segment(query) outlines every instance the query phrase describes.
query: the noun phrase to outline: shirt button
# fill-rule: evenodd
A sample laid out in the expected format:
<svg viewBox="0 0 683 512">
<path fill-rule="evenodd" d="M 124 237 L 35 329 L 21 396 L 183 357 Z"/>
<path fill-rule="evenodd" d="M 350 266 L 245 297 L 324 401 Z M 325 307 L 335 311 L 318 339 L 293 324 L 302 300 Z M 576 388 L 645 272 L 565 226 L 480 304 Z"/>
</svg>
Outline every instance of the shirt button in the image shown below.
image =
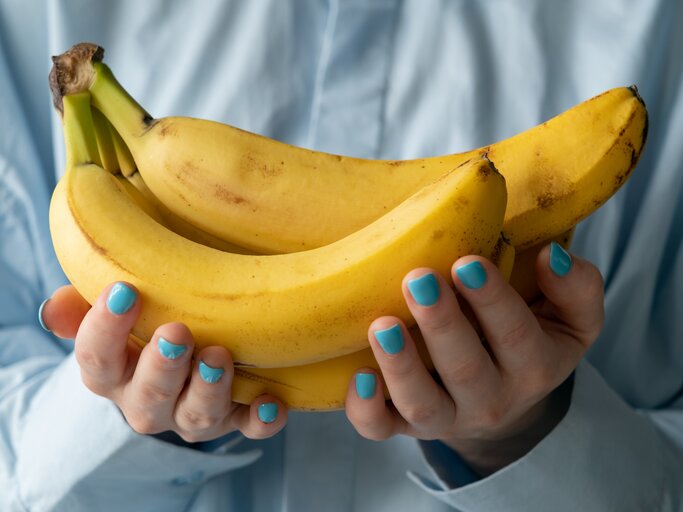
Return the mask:
<svg viewBox="0 0 683 512">
<path fill-rule="evenodd" d="M 172 480 L 171 483 L 174 486 L 183 486 L 199 482 L 203 480 L 205 476 L 204 471 L 198 470 L 190 474 L 183 476 L 178 477 Z"/>
</svg>

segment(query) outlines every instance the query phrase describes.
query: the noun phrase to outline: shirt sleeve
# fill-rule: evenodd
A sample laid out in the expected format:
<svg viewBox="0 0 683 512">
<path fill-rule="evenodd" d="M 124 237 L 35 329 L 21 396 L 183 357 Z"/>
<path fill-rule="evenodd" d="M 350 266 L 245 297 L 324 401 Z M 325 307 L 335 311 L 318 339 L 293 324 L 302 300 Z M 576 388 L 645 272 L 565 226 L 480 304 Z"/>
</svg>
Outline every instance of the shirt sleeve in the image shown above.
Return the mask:
<svg viewBox="0 0 683 512">
<path fill-rule="evenodd" d="M 525 456 L 486 478 L 479 479 L 467 470 L 462 460 L 453 453 L 444 455 L 442 450 L 432 447 L 425 451 L 425 458 L 432 473 L 431 477 L 409 473 L 409 477 L 425 491 L 460 511 L 571 511 L 640 510 L 678 511 L 683 503 L 683 410 L 641 411 L 633 409 L 616 394 L 592 366 L 584 361 L 576 369 L 570 409 L 553 431 Z"/>
<path fill-rule="evenodd" d="M 37 309 L 43 297 L 65 281 L 51 247 L 48 223 L 49 183 L 47 170 L 42 164 L 19 95 L 19 90 L 0 44 L 0 172 L 0 490 L 0 511 L 68 510 L 72 511 L 185 510 L 198 486 L 214 475 L 248 465 L 260 457 L 261 450 L 240 450 L 236 445 L 242 436 L 232 436 L 231 440 L 210 450 L 196 449 L 137 434 L 128 425 L 117 407 L 110 401 L 94 395 L 81 382 L 79 369 L 71 350 L 73 342 L 60 340 L 42 330 L 37 322 Z"/>
</svg>

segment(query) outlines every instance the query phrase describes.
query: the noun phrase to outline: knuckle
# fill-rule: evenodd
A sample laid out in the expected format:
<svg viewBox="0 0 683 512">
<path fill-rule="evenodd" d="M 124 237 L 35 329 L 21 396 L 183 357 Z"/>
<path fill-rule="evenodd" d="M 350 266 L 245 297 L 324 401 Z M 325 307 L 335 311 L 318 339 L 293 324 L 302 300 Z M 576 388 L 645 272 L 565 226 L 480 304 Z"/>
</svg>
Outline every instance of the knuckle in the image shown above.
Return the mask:
<svg viewBox="0 0 683 512">
<path fill-rule="evenodd" d="M 177 422 L 183 425 L 184 429 L 189 433 L 199 431 L 205 431 L 215 426 L 220 420 L 217 416 L 204 412 L 199 412 L 187 407 L 183 407 L 178 411 L 179 417 Z"/>
<path fill-rule="evenodd" d="M 515 350 L 526 342 L 532 334 L 530 325 L 526 322 L 520 322 L 500 336 L 497 343 L 501 348 L 508 350 Z"/>
<path fill-rule="evenodd" d="M 177 392 L 174 390 L 162 387 L 150 382 L 140 386 L 139 392 L 141 402 L 146 404 L 153 403 L 165 402 L 177 399 Z"/>
<path fill-rule="evenodd" d="M 415 406 L 404 407 L 400 409 L 401 414 L 407 422 L 413 425 L 428 425 L 434 423 L 439 414 L 438 409 L 429 404 L 420 404 Z"/>
<path fill-rule="evenodd" d="M 443 381 L 457 386 L 470 387 L 480 379 L 484 368 L 484 360 L 480 357 L 475 357 L 466 360 L 456 365 L 453 365 L 440 371 L 439 373 Z"/>
<path fill-rule="evenodd" d="M 75 352 L 75 357 L 80 367 L 90 373 L 97 374 L 101 374 L 106 372 L 111 367 L 111 363 L 104 358 L 101 357 L 96 353 L 92 351 L 84 349 L 77 344 L 76 343 Z"/>
<path fill-rule="evenodd" d="M 451 334 L 454 330 L 454 317 L 451 311 L 443 311 L 439 313 L 427 314 L 419 321 L 421 329 L 429 332 L 434 335 Z"/>
<path fill-rule="evenodd" d="M 487 431 L 495 430 L 496 428 L 500 426 L 505 416 L 504 409 L 500 404 L 493 404 L 483 407 L 481 407 L 477 414 L 476 421 L 477 426 L 480 430 Z"/>
<path fill-rule="evenodd" d="M 401 356 L 381 365 L 382 374 L 384 375 L 387 380 L 403 380 L 412 379 L 419 370 L 422 363 L 419 357 L 414 351 L 410 351 L 409 353 L 401 354 Z"/>
<path fill-rule="evenodd" d="M 156 419 L 150 415 L 137 413 L 135 414 L 124 414 L 126 420 L 131 428 L 137 433 L 145 435 L 155 434 L 164 430 Z"/>
</svg>

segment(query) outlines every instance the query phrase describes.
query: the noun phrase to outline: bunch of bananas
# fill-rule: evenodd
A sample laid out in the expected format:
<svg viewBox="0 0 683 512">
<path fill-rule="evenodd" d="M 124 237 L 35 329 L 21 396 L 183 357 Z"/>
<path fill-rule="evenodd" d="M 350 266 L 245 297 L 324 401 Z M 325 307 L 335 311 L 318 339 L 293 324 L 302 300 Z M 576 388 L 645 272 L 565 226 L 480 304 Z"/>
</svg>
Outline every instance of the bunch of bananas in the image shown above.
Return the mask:
<svg viewBox="0 0 683 512">
<path fill-rule="evenodd" d="M 528 302 L 538 297 L 534 274 L 535 254 L 552 239 L 568 248 L 575 225 L 605 202 L 624 183 L 641 155 L 647 129 L 647 112 L 634 87 L 612 89 L 536 127 L 504 141 L 464 153 L 404 161 L 369 160 L 332 155 L 296 147 L 212 121 L 177 117 L 154 119 L 125 91 L 102 60 L 102 48 L 82 42 L 54 59 L 50 80 L 55 104 L 62 116 L 67 152 L 67 170 L 54 191 L 50 209 L 50 228 L 56 253 L 67 277 L 90 303 L 110 281 L 129 281 L 139 289 L 143 308 L 130 337 L 143 345 L 162 322 L 182 321 L 191 329 L 198 347 L 223 343 L 236 360 L 233 400 L 247 404 L 263 392 L 273 393 L 293 409 L 316 410 L 342 408 L 349 380 L 359 367 L 378 367 L 367 344 L 367 327 L 377 316 L 391 314 L 415 325 L 402 297 L 400 281 L 410 269 L 426 265 L 448 277 L 451 263 L 461 255 L 476 254 L 492 259 Z M 421 346 L 422 359 L 431 366 L 427 351 Z"/>
</svg>

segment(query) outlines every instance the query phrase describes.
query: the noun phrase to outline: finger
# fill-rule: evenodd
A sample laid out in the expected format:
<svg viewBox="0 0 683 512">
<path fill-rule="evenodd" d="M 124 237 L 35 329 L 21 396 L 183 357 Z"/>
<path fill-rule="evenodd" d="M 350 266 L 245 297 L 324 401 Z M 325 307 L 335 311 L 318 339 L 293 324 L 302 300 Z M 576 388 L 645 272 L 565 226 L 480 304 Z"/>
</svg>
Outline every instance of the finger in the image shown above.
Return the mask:
<svg viewBox="0 0 683 512">
<path fill-rule="evenodd" d="M 547 299 L 545 304 L 547 312 L 569 328 L 573 336 L 585 349 L 593 342 L 601 331 L 604 320 L 604 281 L 598 269 L 591 263 L 581 258 L 571 255 L 557 243 L 553 242 L 539 253 L 536 268 L 539 285 Z"/>
<path fill-rule="evenodd" d="M 217 346 L 212 346 L 202 350 L 196 355 L 190 381 L 185 387 L 177 402 L 174 414 L 175 423 L 185 435 L 181 434 L 186 441 L 193 442 L 206 439 L 203 433 L 217 431 L 232 409 L 231 395 L 230 391 L 233 375 L 233 362 L 227 349 Z"/>
<path fill-rule="evenodd" d="M 72 285 L 66 285 L 59 288 L 47 299 L 42 303 L 39 309 L 39 321 L 42 327 L 47 331 L 51 332 L 60 338 L 71 339 L 75 338 L 79 327 L 85 316 L 91 307 Z"/>
<path fill-rule="evenodd" d="M 385 398 L 383 384 L 377 373 L 374 369 L 365 368 L 357 371 L 349 384 L 345 404 L 345 410 L 347 418 L 360 435 L 368 439 L 379 441 L 387 439 L 406 430 L 407 423 L 394 408 L 390 408 Z"/>
<path fill-rule="evenodd" d="M 426 368 L 420 357 L 412 338 L 402 322 L 397 317 L 380 317 L 373 322 L 369 329 L 369 342 L 394 405 L 403 418 L 418 430 L 431 430 L 440 428 L 454 421 L 455 405 L 443 388 L 437 384 Z"/>
<path fill-rule="evenodd" d="M 466 256 L 456 261 L 452 268 L 453 280 L 457 290 L 471 307 L 479 323 L 493 355 L 498 365 L 505 373 L 515 375 L 523 373 L 538 364 L 555 357 L 556 352 L 539 325 L 534 315 L 519 294 L 503 279 L 495 265 L 486 259 L 476 256 Z"/>
<path fill-rule="evenodd" d="M 501 379 L 498 371 L 475 330 L 460 308 L 455 295 L 441 275 L 428 269 L 415 269 L 406 275 L 403 286 L 406 302 L 419 327 L 436 369 L 444 386 L 459 407 L 491 402 L 500 394 Z"/>
<path fill-rule="evenodd" d="M 238 406 L 234 411 L 228 423 L 240 431 L 246 437 L 253 439 L 265 439 L 271 437 L 281 430 L 286 425 L 288 412 L 284 404 L 277 399 L 269 395 L 262 395 L 255 399 L 250 406 L 242 405 Z"/>
<path fill-rule="evenodd" d="M 191 370 L 194 341 L 188 328 L 183 323 L 168 323 L 157 328 L 150 342 L 142 350 L 132 379 L 126 386 L 123 401 L 127 418 L 135 430 L 141 433 L 153 433 L 172 428 L 174 412 L 180 394 Z"/>
<path fill-rule="evenodd" d="M 136 289 L 130 284 L 118 282 L 107 287 L 84 317 L 76 335 L 75 344 L 75 355 L 80 367 L 83 381 L 93 392 L 111 398 L 111 392 L 121 383 L 128 360 L 128 336 L 139 314 L 140 306 Z"/>
</svg>

